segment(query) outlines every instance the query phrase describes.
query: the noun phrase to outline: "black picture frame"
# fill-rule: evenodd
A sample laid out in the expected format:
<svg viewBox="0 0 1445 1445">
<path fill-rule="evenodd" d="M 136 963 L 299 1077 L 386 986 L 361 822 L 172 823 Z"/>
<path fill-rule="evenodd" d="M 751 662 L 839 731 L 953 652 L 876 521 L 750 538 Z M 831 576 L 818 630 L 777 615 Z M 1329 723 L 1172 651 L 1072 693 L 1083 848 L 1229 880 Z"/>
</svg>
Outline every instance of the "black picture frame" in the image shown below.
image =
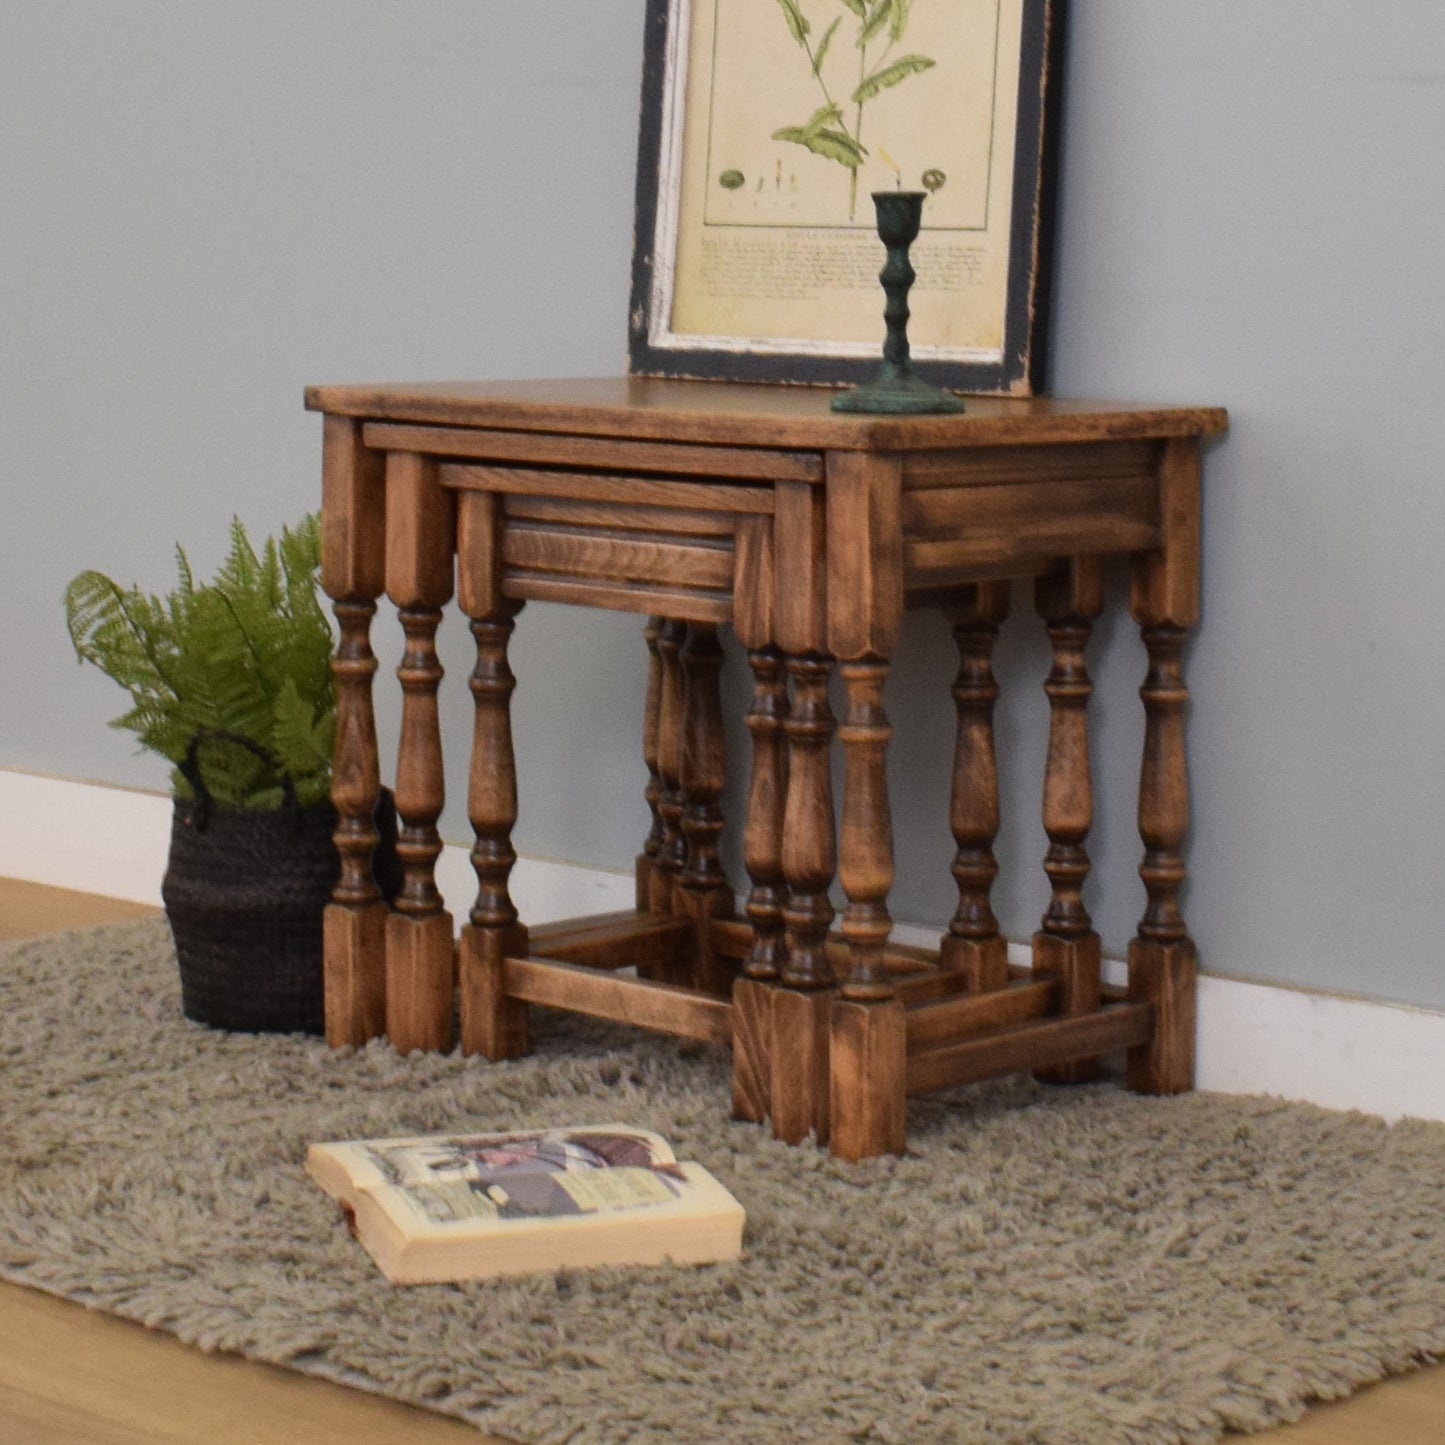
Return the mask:
<svg viewBox="0 0 1445 1445">
<path fill-rule="evenodd" d="M 929 359 L 914 353 L 914 373 L 933 384 L 966 393 L 1029 396 L 1044 390 L 1050 301 L 1059 125 L 1067 0 L 1022 0 L 1022 25 L 1002 346 L 998 356 L 987 361 Z M 662 253 L 657 224 L 674 177 L 664 175 L 664 115 L 680 102 L 676 89 L 686 84 L 686 64 L 668 58 L 676 48 L 675 28 L 694 0 L 647 0 L 629 323 L 629 371 L 633 375 L 837 386 L 867 382 L 877 372 L 883 334 L 881 289 L 876 350 L 854 356 L 818 355 L 805 350 L 749 350 L 741 337 L 722 347 L 670 335 L 660 285 L 674 258 Z"/>
</svg>

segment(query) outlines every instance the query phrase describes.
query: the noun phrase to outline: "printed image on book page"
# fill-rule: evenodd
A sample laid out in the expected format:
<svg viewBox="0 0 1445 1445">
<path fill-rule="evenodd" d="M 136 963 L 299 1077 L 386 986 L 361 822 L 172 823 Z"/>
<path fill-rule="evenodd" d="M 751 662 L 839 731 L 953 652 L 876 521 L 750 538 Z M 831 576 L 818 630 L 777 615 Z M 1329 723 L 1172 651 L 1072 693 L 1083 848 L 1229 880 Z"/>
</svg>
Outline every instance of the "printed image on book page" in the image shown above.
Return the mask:
<svg viewBox="0 0 1445 1445">
<path fill-rule="evenodd" d="M 880 272 L 883 259 L 870 192 L 898 188 L 927 191 L 921 235 L 910 253 L 918 278 L 911 295 L 910 339 L 915 358 L 965 362 L 998 361 L 1003 355 L 1023 0 L 691 0 L 669 63 L 686 70 L 664 122 L 658 246 L 660 288 L 652 311 L 652 344 L 842 356 L 876 356 L 882 334 Z"/>
</svg>

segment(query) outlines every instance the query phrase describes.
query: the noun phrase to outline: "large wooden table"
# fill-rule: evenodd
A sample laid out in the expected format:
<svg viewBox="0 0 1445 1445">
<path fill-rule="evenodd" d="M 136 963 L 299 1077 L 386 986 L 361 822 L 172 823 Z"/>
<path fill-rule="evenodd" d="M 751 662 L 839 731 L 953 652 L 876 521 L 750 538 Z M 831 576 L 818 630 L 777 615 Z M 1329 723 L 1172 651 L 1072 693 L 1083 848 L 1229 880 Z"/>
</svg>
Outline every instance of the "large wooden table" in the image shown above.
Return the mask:
<svg viewBox="0 0 1445 1445">
<path fill-rule="evenodd" d="M 325 414 L 323 583 L 340 623 L 335 783 L 341 875 L 326 921 L 327 1038 L 339 1045 L 387 1034 L 398 1048 L 451 1048 L 459 984 L 461 1047 L 499 1060 L 527 1050 L 527 1005 L 549 1004 L 733 1047 L 735 1112 L 796 1143 L 811 1132 L 848 1159 L 903 1149 L 906 1096 L 1025 1068 L 1062 1083 L 1088 1077 L 1099 1055 L 1127 1049 L 1130 1088 L 1167 1093 L 1192 1087 L 1196 954 L 1178 905 L 1188 818 L 1181 651 L 1198 614 L 1200 440 L 1225 428 L 1222 410 L 974 398 L 961 416 L 890 418 L 832 414 L 827 391 L 692 382 L 595 379 L 310 388 L 306 405 Z M 529 598 L 644 613 L 650 665 L 643 754 L 654 827 L 638 860 L 636 910 L 527 930 L 508 896 L 517 806 L 507 649 L 516 614 Z M 960 654 L 951 813 L 959 907 L 935 952 L 891 944 L 887 898 L 893 878 L 884 686 L 906 607 L 947 608 Z M 1102 603 L 1101 558 L 1131 559 L 1131 608 L 1146 650 L 1144 754 L 1138 803 L 1147 904 L 1129 952 L 1126 995 L 1101 988 L 1099 942 L 1082 899 L 1091 815 L 1085 646 Z M 1041 789 L 1050 896 L 1026 971 L 1012 969 L 989 901 L 999 820 L 990 654 L 1015 578 L 1028 577 L 1052 646 L 1049 751 Z M 454 593 L 477 642 L 469 805 L 478 893 L 458 945 L 433 877 L 443 790 L 435 631 Z M 406 885 L 391 908 L 380 899 L 370 868 L 380 770 L 373 714 L 370 626 L 382 592 L 398 608 L 404 633 L 402 735 L 394 780 Z M 744 647 L 754 680 L 744 858 L 751 886 L 741 918 L 719 860 L 725 758 L 718 682 L 723 624 Z M 830 762 L 835 732 L 844 754 L 841 820 L 836 826 Z M 841 671 L 845 713 L 838 724 L 827 699 L 833 669 Z M 838 876 L 847 899 L 837 933 L 828 890 Z"/>
</svg>

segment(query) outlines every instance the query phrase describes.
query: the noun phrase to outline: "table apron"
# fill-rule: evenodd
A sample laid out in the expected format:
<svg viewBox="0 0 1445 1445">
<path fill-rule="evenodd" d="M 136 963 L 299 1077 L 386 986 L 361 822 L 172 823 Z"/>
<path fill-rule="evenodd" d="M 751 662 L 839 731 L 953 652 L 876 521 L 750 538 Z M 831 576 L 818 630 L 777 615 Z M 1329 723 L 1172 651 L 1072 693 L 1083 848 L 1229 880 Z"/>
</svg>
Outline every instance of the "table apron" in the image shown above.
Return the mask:
<svg viewBox="0 0 1445 1445">
<path fill-rule="evenodd" d="M 369 422 L 363 426 L 363 442 L 370 449 L 412 451 L 438 457 L 468 458 L 495 463 L 517 462 L 545 466 L 575 466 L 620 471 L 636 471 L 766 482 L 786 480 L 820 483 L 823 477 L 823 459 L 820 453 L 599 438 L 481 428 L 460 428 Z"/>
<path fill-rule="evenodd" d="M 1158 485 L 1152 476 L 1125 475 L 968 486 L 952 490 L 905 491 L 902 500 L 903 583 L 907 593 L 985 578 L 1035 574 L 1047 570 L 1059 558 L 1147 551 L 1160 545 Z"/>
</svg>

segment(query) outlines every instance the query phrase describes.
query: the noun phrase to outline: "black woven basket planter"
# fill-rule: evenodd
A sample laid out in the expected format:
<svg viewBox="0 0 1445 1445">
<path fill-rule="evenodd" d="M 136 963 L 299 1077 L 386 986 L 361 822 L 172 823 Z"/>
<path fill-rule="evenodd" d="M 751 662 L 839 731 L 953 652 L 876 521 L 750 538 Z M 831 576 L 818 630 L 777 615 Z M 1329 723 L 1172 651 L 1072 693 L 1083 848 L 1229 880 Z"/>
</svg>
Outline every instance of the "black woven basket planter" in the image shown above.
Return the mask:
<svg viewBox="0 0 1445 1445">
<path fill-rule="evenodd" d="M 201 786 L 195 799 L 175 799 L 170 852 L 162 893 L 177 952 L 185 1017 L 215 1027 L 248 1032 L 324 1032 L 322 914 L 339 876 L 339 858 L 332 840 L 338 817 L 330 802 L 303 807 L 292 804 L 277 810 L 230 809 L 214 805 Z M 384 789 L 375 814 L 381 841 L 377 849 L 375 870 L 385 898 L 394 898 L 400 882 L 394 801 Z"/>
</svg>

